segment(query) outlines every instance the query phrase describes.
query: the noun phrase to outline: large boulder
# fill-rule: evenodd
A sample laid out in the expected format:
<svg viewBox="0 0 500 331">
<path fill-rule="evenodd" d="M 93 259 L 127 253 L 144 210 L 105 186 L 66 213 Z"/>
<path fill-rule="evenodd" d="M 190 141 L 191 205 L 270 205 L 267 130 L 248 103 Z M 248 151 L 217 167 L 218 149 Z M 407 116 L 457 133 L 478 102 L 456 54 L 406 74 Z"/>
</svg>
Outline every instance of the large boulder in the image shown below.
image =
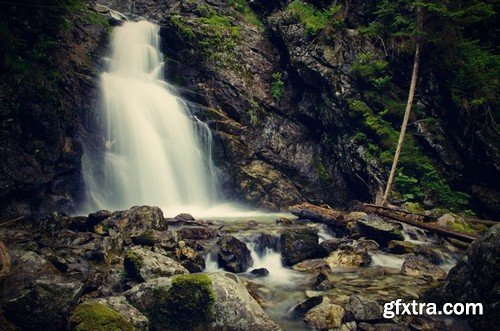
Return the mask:
<svg viewBox="0 0 500 331">
<path fill-rule="evenodd" d="M 90 305 L 97 304 L 102 305 L 108 308 L 113 310 L 122 317 L 136 329 L 134 330 L 147 331 L 149 327 L 149 320 L 138 310 L 127 302 L 126 298 L 123 296 L 116 296 L 112 297 L 109 297 L 94 299 L 86 301 L 80 305 Z M 96 310 L 88 309 L 89 313 Z M 117 320 L 121 320 L 118 317 Z"/>
<path fill-rule="evenodd" d="M 188 329 L 221 330 L 229 328 L 233 330 L 275 330 L 279 328 L 269 317 L 247 291 L 244 284 L 236 275 L 224 273 L 209 273 L 203 274 L 180 275 L 169 278 L 159 278 L 137 285 L 125 293 L 127 300 L 150 319 L 150 328 L 157 330 Z"/>
<path fill-rule="evenodd" d="M 126 233 L 130 235 L 133 235 L 141 233 L 147 230 L 154 230 L 167 231 L 167 222 L 163 215 L 162 211 L 159 207 L 147 206 L 135 206 L 127 210 L 113 212 L 105 219 L 101 223 L 103 227 L 114 230 L 121 233 Z"/>
<path fill-rule="evenodd" d="M 132 247 L 126 254 L 124 261 L 124 268 L 128 275 L 130 277 L 140 282 L 159 277 L 165 277 L 180 274 L 185 274 L 190 272 L 177 262 L 167 256 L 153 252 L 141 247 Z"/>
<path fill-rule="evenodd" d="M 428 260 L 423 257 L 419 256 L 411 255 L 407 255 L 405 259 L 401 268 L 401 274 L 421 278 L 431 281 L 435 281 L 446 277 L 446 271 L 439 267 L 440 266 L 435 265 Z"/>
<path fill-rule="evenodd" d="M 283 262 L 285 266 L 291 266 L 301 261 L 317 257 L 319 253 L 319 243 L 318 245 L 319 238 L 317 233 L 314 229 L 304 228 L 302 229 L 293 229 L 284 231 L 281 235 L 280 240 L 280 248 Z"/>
<path fill-rule="evenodd" d="M 365 219 L 360 219 L 356 221 L 358 227 L 361 234 L 367 238 L 372 239 L 382 246 L 387 246 L 388 242 L 392 240 L 404 241 L 404 236 L 398 228 L 394 225 L 381 219 L 379 216 L 370 215 Z"/>
<path fill-rule="evenodd" d="M 2 304 L 6 317 L 24 329 L 29 330 L 39 330 L 62 329 L 66 323 L 69 314 L 76 304 L 84 288 L 84 283 L 77 281 L 73 281 L 62 276 L 52 264 L 44 258 L 33 252 L 14 252 L 11 272 L 5 281 L 6 292 Z"/>
<path fill-rule="evenodd" d="M 218 240 L 217 244 L 219 247 L 218 258 L 218 262 L 221 267 L 228 271 L 236 273 L 244 272 L 253 265 L 253 260 L 252 260 L 250 251 L 247 247 L 245 243 L 234 237 L 229 235 L 224 235 Z"/>
<path fill-rule="evenodd" d="M 305 316 L 304 320 L 306 324 L 315 329 L 319 329 L 320 330 L 337 328 L 341 326 L 343 318 L 345 314 L 345 310 L 341 306 L 334 304 L 323 302 L 308 311 Z"/>
<path fill-rule="evenodd" d="M 483 315 L 469 316 L 466 317 L 477 330 L 492 330 L 498 328 L 500 321 L 498 312 L 500 305 L 500 224 L 492 227 L 484 236 L 473 242 L 465 254 L 450 271 L 444 282 L 425 293 L 424 300 L 441 304 L 448 302 L 464 302 L 482 303 L 484 310 Z"/>
</svg>

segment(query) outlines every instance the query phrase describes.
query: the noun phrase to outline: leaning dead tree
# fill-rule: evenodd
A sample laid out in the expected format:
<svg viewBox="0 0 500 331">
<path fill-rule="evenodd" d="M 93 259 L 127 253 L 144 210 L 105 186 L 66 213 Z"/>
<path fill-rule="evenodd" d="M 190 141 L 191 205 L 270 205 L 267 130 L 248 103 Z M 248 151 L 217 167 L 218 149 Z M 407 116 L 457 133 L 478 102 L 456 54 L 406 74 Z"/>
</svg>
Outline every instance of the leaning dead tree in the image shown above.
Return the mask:
<svg viewBox="0 0 500 331">
<path fill-rule="evenodd" d="M 420 63 L 421 41 L 419 34 L 423 28 L 423 10 L 421 7 L 417 7 L 417 16 L 418 28 L 416 38 L 416 45 L 412 75 L 408 97 L 405 112 L 397 145 L 391 169 L 390 173 L 382 201 L 382 206 L 387 205 L 388 198 L 393 182 L 403 144 L 410 115 L 413 103 L 415 91 L 417 83 Z"/>
</svg>

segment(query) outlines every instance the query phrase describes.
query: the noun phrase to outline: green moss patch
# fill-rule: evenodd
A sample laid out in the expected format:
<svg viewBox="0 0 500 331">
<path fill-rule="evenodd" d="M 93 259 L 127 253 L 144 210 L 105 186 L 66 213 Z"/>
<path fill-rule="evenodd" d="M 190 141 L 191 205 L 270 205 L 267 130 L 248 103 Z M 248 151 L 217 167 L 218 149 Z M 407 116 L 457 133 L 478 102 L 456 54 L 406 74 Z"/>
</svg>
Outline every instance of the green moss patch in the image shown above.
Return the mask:
<svg viewBox="0 0 500 331">
<path fill-rule="evenodd" d="M 168 288 L 160 287 L 155 290 L 155 301 L 154 305 L 148 314 L 152 325 L 156 325 L 166 329 L 181 330 L 190 330 L 200 328 L 211 323 L 214 313 L 213 306 L 215 298 L 212 288 L 212 283 L 210 278 L 204 274 L 189 274 L 175 276 L 172 281 L 172 285 Z"/>
<path fill-rule="evenodd" d="M 77 306 L 70 318 L 71 329 L 77 331 L 133 331 L 134 329 L 133 325 L 120 315 L 114 310 L 98 303 L 85 304 L 84 303 Z"/>
<path fill-rule="evenodd" d="M 140 270 L 142 266 L 142 258 L 139 256 L 133 251 L 128 251 L 124 260 L 124 265 L 125 273 L 126 271 L 128 277 L 135 279 L 139 281 L 142 281 L 142 277 L 140 275 Z"/>
<path fill-rule="evenodd" d="M 286 7 L 286 12 L 300 21 L 301 24 L 305 27 L 309 34 L 315 35 L 328 26 L 335 26 L 341 23 L 343 21 L 336 16 L 340 12 L 341 6 L 335 4 L 326 10 L 318 9 L 313 5 L 299 0 L 295 0 Z"/>
</svg>

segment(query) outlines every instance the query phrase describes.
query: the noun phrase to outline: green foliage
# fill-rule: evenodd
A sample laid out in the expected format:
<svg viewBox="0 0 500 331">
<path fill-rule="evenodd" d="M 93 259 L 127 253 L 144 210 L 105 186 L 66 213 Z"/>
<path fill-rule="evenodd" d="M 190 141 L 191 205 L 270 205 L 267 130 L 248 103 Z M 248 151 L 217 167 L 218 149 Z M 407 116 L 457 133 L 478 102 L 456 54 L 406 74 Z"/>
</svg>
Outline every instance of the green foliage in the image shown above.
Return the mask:
<svg viewBox="0 0 500 331">
<path fill-rule="evenodd" d="M 219 60 L 230 65 L 236 65 L 238 61 L 236 60 L 235 49 L 241 39 L 241 34 L 240 27 L 233 24 L 230 17 L 217 14 L 215 11 L 209 9 L 199 11 L 205 16 L 189 19 L 179 15 L 174 15 L 170 16 L 171 23 L 177 28 L 179 32 L 191 42 L 196 42 L 201 48 L 202 54 L 208 59 L 213 61 Z"/>
<path fill-rule="evenodd" d="M 228 3 L 232 6 L 239 12 L 241 13 L 243 17 L 247 22 L 256 26 L 262 30 L 265 27 L 259 18 L 252 9 L 251 9 L 246 0 L 229 0 Z"/>
<path fill-rule="evenodd" d="M 337 18 L 339 11 L 340 13 L 341 6 L 336 4 L 332 5 L 329 9 L 324 10 L 318 9 L 313 5 L 299 0 L 293 0 L 287 7 L 286 11 L 292 16 L 299 20 L 305 27 L 309 34 L 314 35 L 329 26 L 334 27 L 341 23 L 341 19 Z"/>
<path fill-rule="evenodd" d="M 451 89 L 455 102 L 463 107 L 464 109 L 472 111 L 476 110 L 481 106 L 490 106 L 498 110 L 499 103 L 500 78 L 500 56 L 489 49 L 480 45 L 478 41 L 471 41 L 465 40 L 459 46 L 459 62 L 453 78 L 451 82 Z"/>
<path fill-rule="evenodd" d="M 248 111 L 248 113 L 250 117 L 250 121 L 252 126 L 257 126 L 259 122 L 259 116 L 260 108 L 258 103 L 255 99 L 251 99 L 250 102 L 250 107 Z"/>
<path fill-rule="evenodd" d="M 189 274 L 185 275 L 178 275 L 173 277 L 172 284 L 169 288 L 160 287 L 155 290 L 155 301 L 151 311 L 146 312 L 153 326 L 160 326 L 165 329 L 172 330 L 184 330 L 201 329 L 210 324 L 213 319 L 215 295 L 212 289 L 212 283 L 210 278 L 204 274 Z"/>
<path fill-rule="evenodd" d="M 327 183 L 331 182 L 331 178 L 324 164 L 323 159 L 319 156 L 315 156 L 311 161 L 311 163 L 314 167 L 319 177 L 322 182 L 327 184 Z"/>
<path fill-rule="evenodd" d="M 134 330 L 134 326 L 114 310 L 98 303 L 83 303 L 76 307 L 70 318 L 70 322 L 73 330 L 80 331 L 130 331 Z"/>
<path fill-rule="evenodd" d="M 362 53 L 357 56 L 356 60 L 353 64 L 351 70 L 355 76 L 372 87 L 379 90 L 387 86 L 391 79 L 391 77 L 388 73 L 388 63 L 385 61 L 377 57 L 374 53 L 369 52 L 367 53 Z"/>
<path fill-rule="evenodd" d="M 277 72 L 272 75 L 273 79 L 271 83 L 271 94 L 274 100 L 279 101 L 283 96 L 285 92 L 284 87 L 284 82 L 282 77 L 282 73 L 278 72 Z"/>
</svg>

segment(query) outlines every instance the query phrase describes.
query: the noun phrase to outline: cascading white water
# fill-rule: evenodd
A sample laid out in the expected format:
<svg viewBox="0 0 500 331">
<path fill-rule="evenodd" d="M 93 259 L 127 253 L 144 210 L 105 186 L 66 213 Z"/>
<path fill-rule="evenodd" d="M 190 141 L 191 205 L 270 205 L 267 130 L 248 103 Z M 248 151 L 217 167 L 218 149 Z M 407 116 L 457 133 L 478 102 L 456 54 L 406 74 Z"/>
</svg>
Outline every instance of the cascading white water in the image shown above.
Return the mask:
<svg viewBox="0 0 500 331">
<path fill-rule="evenodd" d="M 112 50 L 108 65 L 108 70 L 101 75 L 102 110 L 105 118 L 105 124 L 102 129 L 105 134 L 105 153 L 102 164 L 86 161 L 84 165 L 84 176 L 88 193 L 87 210 L 108 209 L 113 210 L 129 208 L 134 205 L 146 204 L 159 206 L 170 213 L 209 208 L 217 201 L 216 177 L 210 156 L 211 136 L 209 128 L 190 114 L 186 104 L 176 96 L 173 88 L 163 80 L 163 56 L 159 49 L 160 43 L 158 26 L 142 20 L 141 22 L 127 22 L 115 29 L 112 38 Z"/>
</svg>

